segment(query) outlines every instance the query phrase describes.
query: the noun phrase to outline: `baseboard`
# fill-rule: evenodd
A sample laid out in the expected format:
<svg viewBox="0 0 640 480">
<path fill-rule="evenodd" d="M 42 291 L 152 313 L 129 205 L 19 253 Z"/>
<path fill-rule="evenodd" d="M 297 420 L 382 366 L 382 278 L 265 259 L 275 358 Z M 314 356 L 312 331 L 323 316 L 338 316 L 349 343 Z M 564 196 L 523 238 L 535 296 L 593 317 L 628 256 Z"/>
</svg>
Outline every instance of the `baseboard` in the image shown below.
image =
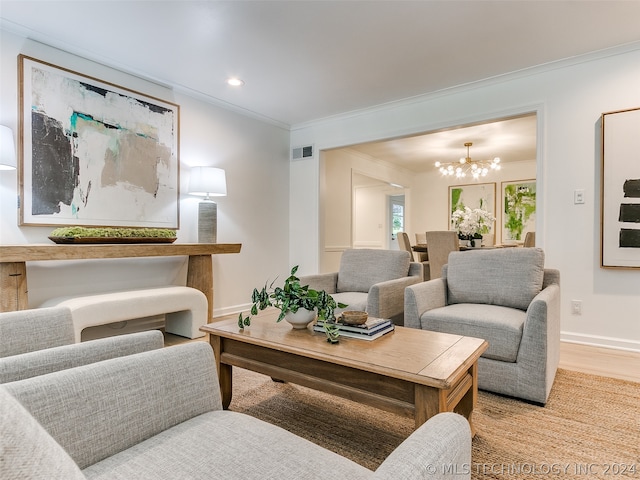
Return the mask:
<svg viewBox="0 0 640 480">
<path fill-rule="evenodd" d="M 247 304 L 237 305 L 223 308 L 215 309 L 214 307 L 213 317 L 215 318 L 222 317 L 227 315 L 238 314 L 241 312 L 247 312 L 251 309 L 252 303 L 245 303 Z"/>
<path fill-rule="evenodd" d="M 598 347 L 615 349 L 636 352 L 640 352 L 640 341 L 622 339 L 613 337 L 608 337 L 595 335 L 572 333 L 574 332 L 561 332 L 560 340 L 569 343 L 574 343 Z"/>
</svg>

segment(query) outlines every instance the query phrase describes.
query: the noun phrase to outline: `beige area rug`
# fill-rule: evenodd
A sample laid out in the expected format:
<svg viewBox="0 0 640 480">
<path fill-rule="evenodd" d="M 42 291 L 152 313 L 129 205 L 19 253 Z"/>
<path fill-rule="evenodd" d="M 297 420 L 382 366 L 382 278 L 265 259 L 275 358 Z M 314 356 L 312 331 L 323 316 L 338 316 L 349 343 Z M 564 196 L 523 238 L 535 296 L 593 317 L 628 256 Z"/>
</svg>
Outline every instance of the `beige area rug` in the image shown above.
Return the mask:
<svg viewBox="0 0 640 480">
<path fill-rule="evenodd" d="M 582 479 L 595 478 L 640 478 L 640 384 L 559 369 L 547 406 L 543 407 L 481 391 L 474 419 L 477 431 L 473 444 L 471 471 L 473 479 L 519 479 L 542 478 Z M 271 378 L 234 367 L 234 395 L 229 409 L 248 414 L 284 428 L 313 442 L 347 457 L 373 470 L 413 431 L 413 420 L 296 385 L 272 382 Z"/>
</svg>

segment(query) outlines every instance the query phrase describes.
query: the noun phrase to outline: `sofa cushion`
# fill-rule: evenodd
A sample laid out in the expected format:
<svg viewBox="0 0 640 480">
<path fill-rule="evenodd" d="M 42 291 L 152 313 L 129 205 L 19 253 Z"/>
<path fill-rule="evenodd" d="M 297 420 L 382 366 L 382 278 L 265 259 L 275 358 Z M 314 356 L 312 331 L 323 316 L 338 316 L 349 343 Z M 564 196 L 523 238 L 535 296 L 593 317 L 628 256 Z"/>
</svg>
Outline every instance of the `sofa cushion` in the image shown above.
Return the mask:
<svg viewBox="0 0 640 480">
<path fill-rule="evenodd" d="M 54 479 L 77 480 L 86 478 L 72 459 L 65 451 L 45 430 L 16 399 L 12 396 L 0 385 L 0 478 L 4 479 L 39 480 L 43 478 Z"/>
<path fill-rule="evenodd" d="M 373 472 L 349 460 L 278 427 L 241 413 L 226 411 L 216 411 L 201 415 L 180 424 L 126 450 L 86 468 L 83 472 L 89 479 L 119 479 L 126 480 L 164 478 L 179 479 L 183 478 L 198 479 L 222 478 L 226 480 L 255 478 L 286 479 L 365 479 L 373 476 Z"/>
<path fill-rule="evenodd" d="M 423 329 L 484 339 L 489 343 L 489 347 L 481 357 L 507 362 L 516 362 L 526 316 L 526 312 L 516 309 L 494 305 L 476 304 L 455 304 L 430 310 L 424 313 L 420 319 Z"/>
<path fill-rule="evenodd" d="M 466 252 L 454 252 L 450 254 L 446 270 L 447 290 L 447 304 L 467 303 L 500 305 L 526 310 L 533 299 L 542 289 L 544 270 L 544 251 L 539 248 L 504 248 L 500 249 L 479 250 Z"/>
<path fill-rule="evenodd" d="M 410 252 L 395 250 L 363 249 L 350 249 L 343 252 L 341 259 L 337 285 L 337 292 L 362 292 L 367 293 L 372 286 L 378 283 L 408 276 L 411 259 Z"/>
</svg>

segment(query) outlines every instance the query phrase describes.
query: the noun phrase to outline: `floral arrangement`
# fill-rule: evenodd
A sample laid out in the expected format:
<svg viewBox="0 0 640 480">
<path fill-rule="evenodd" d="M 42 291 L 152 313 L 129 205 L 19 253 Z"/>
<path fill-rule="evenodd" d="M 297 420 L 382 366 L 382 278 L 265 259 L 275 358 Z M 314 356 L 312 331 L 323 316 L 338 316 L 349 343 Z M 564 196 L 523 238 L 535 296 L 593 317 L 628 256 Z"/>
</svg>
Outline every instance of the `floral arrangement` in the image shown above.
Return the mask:
<svg viewBox="0 0 640 480">
<path fill-rule="evenodd" d="M 490 232 L 492 222 L 496 221 L 494 216 L 487 211 L 480 208 L 472 209 L 468 207 L 464 207 L 464 211 L 459 209 L 453 212 L 451 221 L 458 233 L 460 239 L 481 238 L 482 235 Z"/>
</svg>

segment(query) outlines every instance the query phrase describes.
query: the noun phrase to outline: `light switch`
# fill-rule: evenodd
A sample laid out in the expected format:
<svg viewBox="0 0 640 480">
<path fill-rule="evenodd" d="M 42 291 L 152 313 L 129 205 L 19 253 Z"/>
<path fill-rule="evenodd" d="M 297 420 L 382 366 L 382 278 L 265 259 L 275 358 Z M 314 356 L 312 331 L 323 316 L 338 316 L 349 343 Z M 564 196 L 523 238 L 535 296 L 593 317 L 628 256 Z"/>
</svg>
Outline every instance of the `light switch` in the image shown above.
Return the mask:
<svg viewBox="0 0 640 480">
<path fill-rule="evenodd" d="M 584 204 L 585 200 L 584 199 L 584 190 L 580 190 L 582 189 L 578 190 L 575 190 L 574 193 L 574 204 Z"/>
</svg>

